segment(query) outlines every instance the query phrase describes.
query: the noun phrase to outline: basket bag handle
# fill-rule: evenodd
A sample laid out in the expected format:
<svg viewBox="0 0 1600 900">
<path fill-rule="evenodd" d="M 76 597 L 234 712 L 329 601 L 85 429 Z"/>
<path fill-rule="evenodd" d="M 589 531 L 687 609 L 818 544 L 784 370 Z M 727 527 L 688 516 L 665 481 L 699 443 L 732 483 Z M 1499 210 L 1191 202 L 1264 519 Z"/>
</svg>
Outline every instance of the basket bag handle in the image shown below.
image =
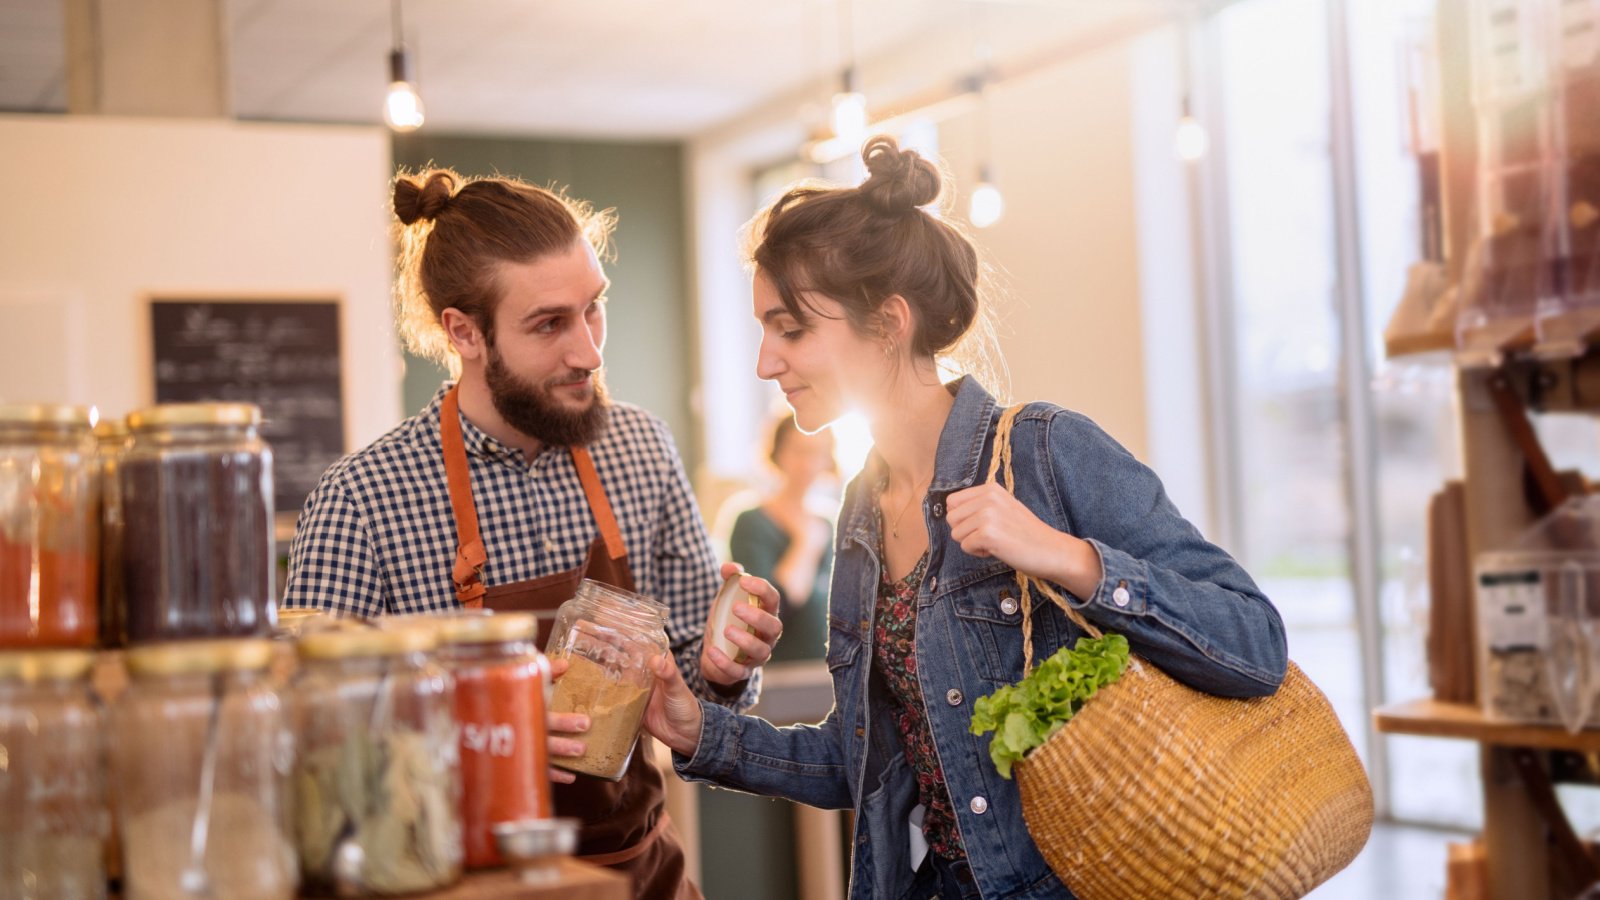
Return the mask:
<svg viewBox="0 0 1600 900">
<path fill-rule="evenodd" d="M 1019 589 L 1022 618 L 1022 634 L 1024 653 L 1024 676 L 1033 670 L 1032 617 L 1032 590 L 1037 589 L 1039 593 L 1048 598 L 1075 624 L 1095 639 L 1103 637 L 1101 630 L 1092 624 L 1059 593 L 1044 580 L 1016 569 L 1015 574 Z M 986 480 L 997 483 L 1014 495 L 1014 479 L 1010 438 L 1016 416 L 1024 409 L 1025 404 L 1018 404 L 1005 410 L 1000 417 L 996 430 L 994 446 L 990 461 Z M 997 479 L 997 474 L 1003 475 L 1003 481 Z"/>
</svg>

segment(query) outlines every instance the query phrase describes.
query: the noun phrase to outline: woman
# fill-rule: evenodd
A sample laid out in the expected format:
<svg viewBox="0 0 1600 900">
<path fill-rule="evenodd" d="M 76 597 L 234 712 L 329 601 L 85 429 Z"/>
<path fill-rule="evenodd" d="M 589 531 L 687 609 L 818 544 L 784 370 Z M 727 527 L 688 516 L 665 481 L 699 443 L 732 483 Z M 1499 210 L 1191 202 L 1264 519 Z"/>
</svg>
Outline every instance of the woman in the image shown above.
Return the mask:
<svg viewBox="0 0 1600 900">
<path fill-rule="evenodd" d="M 674 750 L 677 770 L 686 778 L 856 813 L 851 897 L 1070 897 L 1026 833 L 1015 783 L 997 775 L 984 739 L 969 733 L 972 701 L 1022 677 L 1023 649 L 1014 568 L 1053 582 L 1095 625 L 1126 636 L 1135 652 L 1189 686 L 1229 698 L 1269 695 L 1281 684 L 1287 661 L 1281 618 L 1244 570 L 1178 514 L 1156 476 L 1087 418 L 1049 404 L 1032 403 L 1017 417 L 1011 439 L 1016 495 L 983 481 L 1000 407 L 974 376 L 942 386 L 939 361 L 979 320 L 979 267 L 975 248 L 954 227 L 921 208 L 937 199 L 942 184 L 935 166 L 880 136 L 863 149 L 869 177 L 858 189 L 791 189 L 754 228 L 754 311 L 763 328 L 757 375 L 778 382 L 804 431 L 823 428 L 852 407 L 867 415 L 876 447 L 844 495 L 831 588 L 828 657 L 836 705 L 820 725 L 781 728 L 696 701 L 665 659 L 645 727 Z M 1043 659 L 1081 634 L 1060 611 L 1044 601 L 1033 612 L 1035 656 Z M 910 857 L 914 814 L 929 850 L 919 864 Z"/>
<path fill-rule="evenodd" d="M 729 537 L 731 558 L 741 561 L 748 573 L 766 579 L 779 590 L 783 640 L 774 647 L 769 663 L 821 659 L 824 652 L 827 620 L 826 605 L 827 582 L 832 564 L 832 524 L 808 507 L 807 497 L 819 478 L 836 471 L 832 432 L 800 432 L 792 416 L 784 415 L 776 424 L 768 457 L 779 479 L 776 488 L 755 506 L 738 514 Z"/>
</svg>

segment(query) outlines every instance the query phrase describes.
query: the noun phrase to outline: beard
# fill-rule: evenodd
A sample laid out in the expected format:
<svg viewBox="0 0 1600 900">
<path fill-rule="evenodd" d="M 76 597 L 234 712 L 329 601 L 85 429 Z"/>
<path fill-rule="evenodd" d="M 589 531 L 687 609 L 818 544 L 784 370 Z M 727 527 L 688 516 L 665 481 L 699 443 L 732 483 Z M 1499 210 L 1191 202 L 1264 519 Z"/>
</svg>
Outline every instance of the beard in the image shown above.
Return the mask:
<svg viewBox="0 0 1600 900">
<path fill-rule="evenodd" d="M 510 426 L 548 446 L 582 446 L 590 444 L 603 435 L 608 425 L 610 399 L 599 370 L 589 373 L 579 370 L 572 370 L 550 379 L 542 386 L 535 385 L 510 371 L 492 344 L 489 348 L 485 376 L 495 410 Z M 555 396 L 556 385 L 575 381 L 591 373 L 593 393 L 586 408 L 574 410 L 561 403 Z"/>
</svg>

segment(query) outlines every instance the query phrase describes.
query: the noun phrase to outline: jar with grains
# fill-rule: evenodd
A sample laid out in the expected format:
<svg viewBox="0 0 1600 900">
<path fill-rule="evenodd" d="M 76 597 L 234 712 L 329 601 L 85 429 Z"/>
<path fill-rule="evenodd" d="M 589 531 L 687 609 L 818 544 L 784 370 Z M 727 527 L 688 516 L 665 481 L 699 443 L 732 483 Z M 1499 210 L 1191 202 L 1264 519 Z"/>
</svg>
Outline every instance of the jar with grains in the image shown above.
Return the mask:
<svg viewBox="0 0 1600 900">
<path fill-rule="evenodd" d="M 459 879 L 462 868 L 460 773 L 451 677 L 430 658 L 438 638 L 426 627 L 385 629 L 351 624 L 302 635 L 297 646 L 301 666 L 294 679 L 293 697 L 300 752 L 295 779 L 296 840 L 306 881 L 346 896 L 400 895 L 444 887 Z"/>
<path fill-rule="evenodd" d="M 275 621 L 272 453 L 259 434 L 260 410 L 251 404 L 163 404 L 133 413 L 127 418 L 131 436 L 118 467 L 125 535 L 122 545 L 127 637 L 130 644 L 186 638 L 250 637 L 271 635 Z"/>
<path fill-rule="evenodd" d="M 448 615 L 440 617 L 437 627 L 442 643 L 441 655 L 455 679 L 455 712 L 460 734 L 460 756 L 463 787 L 462 806 L 466 866 L 473 868 L 504 865 L 491 828 L 498 823 L 547 818 L 553 814 L 547 755 L 546 696 L 550 686 L 548 662 L 534 645 L 538 622 L 531 613 L 500 613 L 492 615 Z"/>
<path fill-rule="evenodd" d="M 124 533 L 118 476 L 118 465 L 128 439 L 126 420 L 119 418 L 103 418 L 93 427 L 96 440 L 101 500 L 100 525 L 99 603 L 98 609 L 100 645 L 107 648 L 117 648 L 126 645 L 122 617 L 125 610 L 121 544 Z"/>
<path fill-rule="evenodd" d="M 653 657 L 670 649 L 665 630 L 666 606 L 650 598 L 585 578 L 574 597 L 560 606 L 545 652 L 552 662 L 565 659 L 570 667 L 555 683 L 551 705 L 553 713 L 582 713 L 590 716 L 590 730 L 584 734 L 585 752 L 579 757 L 551 756 L 551 764 L 569 771 L 619 781 L 628 767 L 655 682 L 649 667 Z"/>
<path fill-rule="evenodd" d="M 123 837 L 124 895 L 131 900 L 201 900 L 286 900 L 295 896 L 299 875 L 290 834 L 288 787 L 293 768 L 294 742 L 286 706 L 266 675 L 274 644 L 264 639 L 175 642 L 136 646 L 127 651 L 129 686 L 112 709 L 113 758 L 116 780 L 118 828 Z"/>
<path fill-rule="evenodd" d="M 0 405 L 0 649 L 92 648 L 98 640 L 97 609 L 98 605 L 99 483 L 91 414 L 88 408 L 56 405 Z"/>
<path fill-rule="evenodd" d="M 103 734 L 100 709 L 91 692 L 88 677 L 94 655 L 84 650 L 0 651 L 0 836 L 0 895 L 27 900 L 97 900 L 106 896 L 104 850 L 109 821 L 106 793 Z"/>
</svg>

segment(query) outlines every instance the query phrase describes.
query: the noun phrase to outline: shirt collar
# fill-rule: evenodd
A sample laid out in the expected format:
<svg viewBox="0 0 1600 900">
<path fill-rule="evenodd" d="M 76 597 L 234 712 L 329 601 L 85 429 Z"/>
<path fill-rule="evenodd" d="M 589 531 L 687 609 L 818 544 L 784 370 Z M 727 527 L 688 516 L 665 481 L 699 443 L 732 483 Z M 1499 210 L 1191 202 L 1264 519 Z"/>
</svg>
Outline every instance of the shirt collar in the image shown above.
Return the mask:
<svg viewBox="0 0 1600 900">
<path fill-rule="evenodd" d="M 519 450 L 504 444 L 480 429 L 463 414 L 458 412 L 466 454 L 470 457 L 504 460 L 524 467 L 530 463 Z M 445 382 L 435 394 L 421 419 L 422 425 L 434 442 L 442 446 L 442 442 L 439 438 L 443 412 L 443 402 L 447 393 L 455 386 L 456 382 Z M 540 456 L 554 448 L 544 447 Z"/>
</svg>

